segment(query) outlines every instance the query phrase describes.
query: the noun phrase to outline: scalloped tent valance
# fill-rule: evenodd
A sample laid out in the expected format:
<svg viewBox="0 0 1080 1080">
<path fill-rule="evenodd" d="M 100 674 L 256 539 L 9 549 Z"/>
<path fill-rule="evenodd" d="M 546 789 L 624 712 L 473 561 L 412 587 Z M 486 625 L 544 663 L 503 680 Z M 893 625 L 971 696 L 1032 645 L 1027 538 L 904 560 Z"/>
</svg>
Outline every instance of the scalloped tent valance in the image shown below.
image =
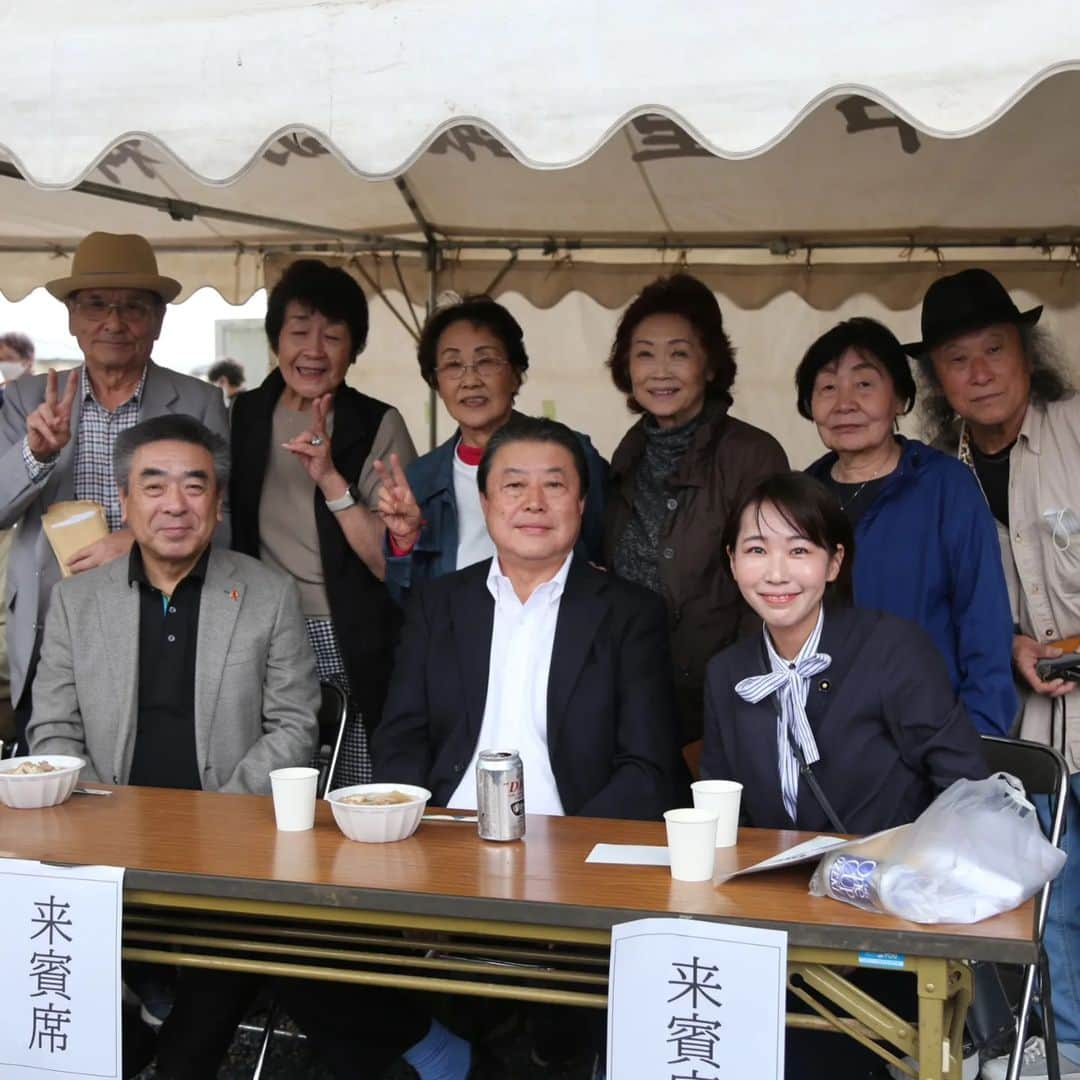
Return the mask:
<svg viewBox="0 0 1080 1080">
<path fill-rule="evenodd" d="M 512 7 L 486 0 L 448 6 L 438 0 L 338 0 L 334 3 L 251 0 L 231 5 L 120 0 L 88 10 L 70 0 L 0 12 L 6 62 L 0 66 L 0 291 L 17 298 L 56 272 L 56 262 L 91 228 L 143 232 L 159 250 L 163 269 L 194 289 L 210 283 L 230 300 L 242 300 L 263 282 L 264 256 L 316 250 L 363 258 L 371 274 L 422 299 L 432 245 L 441 253 L 437 287 L 515 289 L 545 307 L 575 288 L 617 307 L 657 268 L 685 260 L 747 303 L 796 288 L 815 306 L 835 305 L 841 279 L 859 278 L 855 267 L 813 275 L 823 261 L 897 264 L 930 259 L 914 276 L 934 272 L 929 247 L 951 259 L 1013 254 L 1032 267 L 1050 257 L 1073 291 L 1080 145 L 1073 135 L 1080 95 L 1080 25 L 1072 2 L 993 0 L 879 2 L 762 0 L 751 7 L 674 0 L 663 6 L 559 0 Z M 865 288 L 899 301 L 913 275 L 868 273 Z"/>
</svg>

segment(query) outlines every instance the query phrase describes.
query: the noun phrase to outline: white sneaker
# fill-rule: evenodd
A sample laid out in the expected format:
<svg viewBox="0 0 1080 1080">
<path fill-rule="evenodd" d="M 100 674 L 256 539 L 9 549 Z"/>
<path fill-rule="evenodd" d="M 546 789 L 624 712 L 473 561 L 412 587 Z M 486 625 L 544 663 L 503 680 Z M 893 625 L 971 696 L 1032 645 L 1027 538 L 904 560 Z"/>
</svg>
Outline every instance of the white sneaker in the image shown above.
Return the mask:
<svg viewBox="0 0 1080 1080">
<path fill-rule="evenodd" d="M 1019 1076 L 1025 1080 L 1045 1080 L 1049 1077 L 1045 1043 L 1042 1037 L 1035 1036 L 1028 1039 L 1023 1048 L 1022 1062 Z M 981 1073 L 982 1080 L 1005 1080 L 1008 1071 L 1009 1055 L 989 1060 L 983 1065 Z M 1061 1080 L 1080 1080 L 1080 1063 L 1071 1060 L 1059 1052 L 1059 1059 Z"/>
</svg>

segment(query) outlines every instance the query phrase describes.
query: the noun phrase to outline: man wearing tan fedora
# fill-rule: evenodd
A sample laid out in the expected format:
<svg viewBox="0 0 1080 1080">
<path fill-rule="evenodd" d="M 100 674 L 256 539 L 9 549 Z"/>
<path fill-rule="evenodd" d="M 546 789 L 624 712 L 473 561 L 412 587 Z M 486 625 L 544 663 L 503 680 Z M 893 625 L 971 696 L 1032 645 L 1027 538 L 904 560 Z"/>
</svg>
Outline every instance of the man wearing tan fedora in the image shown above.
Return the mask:
<svg viewBox="0 0 1080 1080">
<path fill-rule="evenodd" d="M 63 375 L 23 376 L 7 386 L 0 417 L 0 529 L 17 525 L 10 553 L 6 601 L 8 611 L 7 636 L 12 695 L 20 740 L 30 716 L 32 684 L 49 595 L 62 570 L 43 531 L 42 517 L 56 501 L 91 500 L 103 506 L 109 535 L 75 552 L 66 564 L 67 573 L 79 573 L 128 553 L 133 540 L 122 524 L 119 497 L 111 465 L 116 435 L 144 419 L 170 413 L 189 414 L 227 439 L 227 416 L 219 391 L 201 381 L 154 364 L 150 354 L 160 333 L 167 303 L 179 295 L 181 284 L 159 274 L 153 250 L 142 236 L 93 232 L 76 247 L 69 276 L 48 282 L 45 288 L 68 308 L 68 327 L 83 353 L 84 363 Z M 219 534 L 217 540 L 227 545 L 228 536 Z"/>
</svg>

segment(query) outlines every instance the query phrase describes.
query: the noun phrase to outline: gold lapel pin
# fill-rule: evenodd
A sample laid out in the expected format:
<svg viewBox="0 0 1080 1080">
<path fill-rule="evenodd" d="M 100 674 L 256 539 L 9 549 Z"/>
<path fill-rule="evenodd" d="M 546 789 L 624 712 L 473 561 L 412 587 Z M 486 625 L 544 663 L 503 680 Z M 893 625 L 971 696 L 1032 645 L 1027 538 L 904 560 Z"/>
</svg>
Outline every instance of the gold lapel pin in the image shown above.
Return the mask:
<svg viewBox="0 0 1080 1080">
<path fill-rule="evenodd" d="M 228 594 L 230 600 L 234 601 L 238 601 L 240 597 L 240 591 L 234 588 Z"/>
</svg>

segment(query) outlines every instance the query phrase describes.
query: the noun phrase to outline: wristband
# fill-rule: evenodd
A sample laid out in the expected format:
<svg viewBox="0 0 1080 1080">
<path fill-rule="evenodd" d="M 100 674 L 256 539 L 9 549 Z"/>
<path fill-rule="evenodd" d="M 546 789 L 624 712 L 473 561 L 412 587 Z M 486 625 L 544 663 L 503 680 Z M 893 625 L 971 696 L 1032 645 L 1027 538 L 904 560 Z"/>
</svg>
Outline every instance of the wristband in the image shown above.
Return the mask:
<svg viewBox="0 0 1080 1080">
<path fill-rule="evenodd" d="M 336 513 L 347 509 L 357 504 L 361 501 L 358 489 L 355 484 L 349 484 L 346 489 L 345 493 L 334 499 L 325 499 L 327 508 Z"/>
<path fill-rule="evenodd" d="M 399 557 L 410 555 L 419 539 L 420 532 L 417 532 L 416 536 L 411 543 L 406 546 L 399 545 L 396 538 L 392 534 L 388 534 L 391 552 L 392 556 Z"/>
</svg>

